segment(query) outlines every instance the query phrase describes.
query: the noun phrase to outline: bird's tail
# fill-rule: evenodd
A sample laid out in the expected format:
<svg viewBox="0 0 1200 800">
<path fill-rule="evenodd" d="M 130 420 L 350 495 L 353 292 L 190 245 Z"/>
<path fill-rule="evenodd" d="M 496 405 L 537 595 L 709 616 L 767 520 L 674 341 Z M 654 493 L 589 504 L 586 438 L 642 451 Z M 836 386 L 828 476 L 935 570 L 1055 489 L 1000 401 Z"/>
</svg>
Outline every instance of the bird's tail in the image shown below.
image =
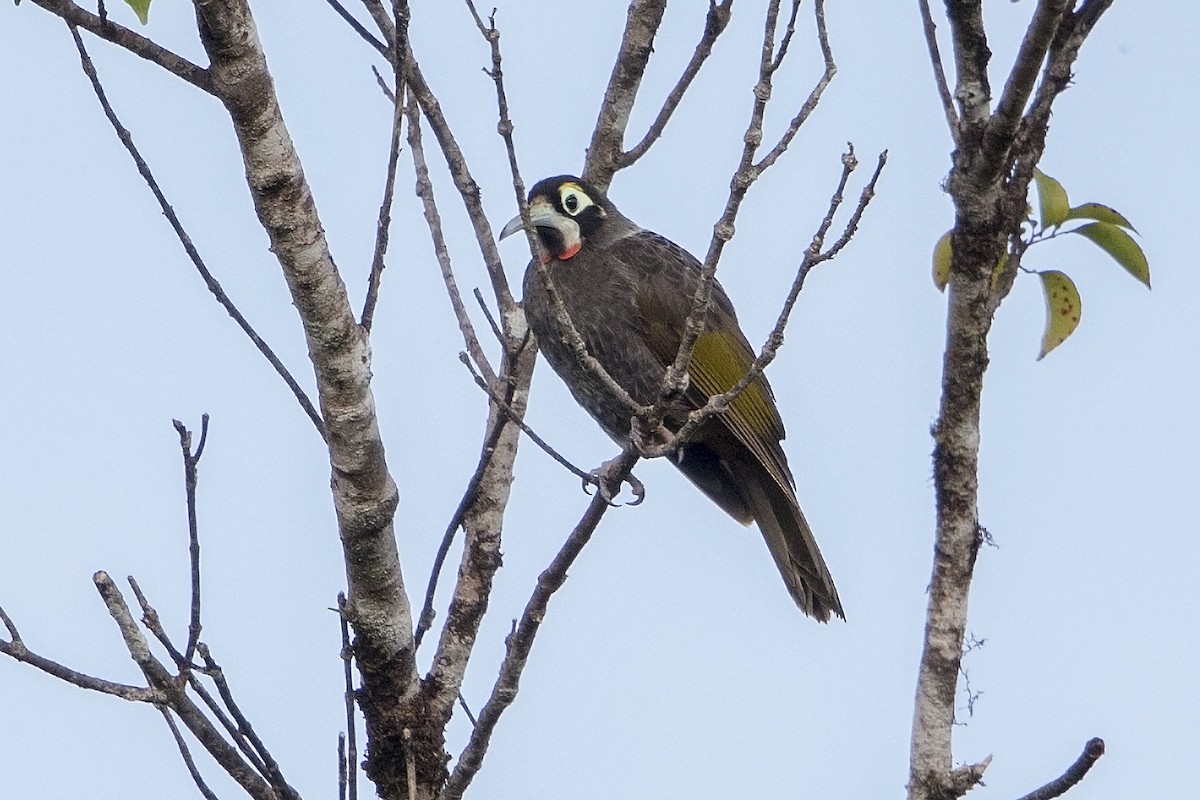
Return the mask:
<svg viewBox="0 0 1200 800">
<path fill-rule="evenodd" d="M 814 536 L 790 487 L 782 487 L 766 470 L 762 470 L 758 479 L 744 481 L 747 503 L 792 597 L 803 612 L 822 622 L 827 622 L 833 614 L 846 619 L 830 573 L 819 550 Z"/>
</svg>

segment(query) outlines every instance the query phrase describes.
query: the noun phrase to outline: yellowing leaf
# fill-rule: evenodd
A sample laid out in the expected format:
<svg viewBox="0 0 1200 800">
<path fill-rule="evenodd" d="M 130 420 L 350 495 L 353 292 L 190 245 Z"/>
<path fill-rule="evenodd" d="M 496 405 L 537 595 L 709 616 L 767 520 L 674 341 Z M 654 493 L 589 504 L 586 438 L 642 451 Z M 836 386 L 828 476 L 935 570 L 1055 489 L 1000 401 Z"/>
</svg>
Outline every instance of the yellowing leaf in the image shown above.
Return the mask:
<svg viewBox="0 0 1200 800">
<path fill-rule="evenodd" d="M 1082 226 L 1072 232 L 1081 234 L 1103 249 L 1134 277 L 1150 289 L 1150 278 L 1148 262 L 1141 248 L 1132 237 L 1118 226 L 1107 222 L 1093 222 Z"/>
<path fill-rule="evenodd" d="M 1066 219 L 1088 219 L 1115 225 L 1137 232 L 1133 225 L 1121 214 L 1111 207 L 1097 203 L 1085 203 L 1070 209 L 1067 215 Z"/>
<path fill-rule="evenodd" d="M 1079 324 L 1081 311 L 1080 297 L 1074 284 L 1066 274 L 1058 271 L 1045 271 L 1039 273 L 1043 286 L 1046 301 L 1047 319 L 1038 360 L 1040 360 L 1069 337 Z"/>
<path fill-rule="evenodd" d="M 934 249 L 932 261 L 933 265 L 933 280 L 939 291 L 944 291 L 950 280 L 952 256 L 951 242 L 952 232 L 946 232 L 937 242 Z"/>
<path fill-rule="evenodd" d="M 1061 225 L 1067 218 L 1070 210 L 1070 206 L 1065 189 L 1058 181 L 1035 168 L 1034 176 L 1039 198 L 1041 225 L 1042 229 L 1047 229 Z"/>
<path fill-rule="evenodd" d="M 151 0 L 124 0 L 135 12 L 141 24 L 145 25 L 148 21 L 148 13 Z"/>
</svg>

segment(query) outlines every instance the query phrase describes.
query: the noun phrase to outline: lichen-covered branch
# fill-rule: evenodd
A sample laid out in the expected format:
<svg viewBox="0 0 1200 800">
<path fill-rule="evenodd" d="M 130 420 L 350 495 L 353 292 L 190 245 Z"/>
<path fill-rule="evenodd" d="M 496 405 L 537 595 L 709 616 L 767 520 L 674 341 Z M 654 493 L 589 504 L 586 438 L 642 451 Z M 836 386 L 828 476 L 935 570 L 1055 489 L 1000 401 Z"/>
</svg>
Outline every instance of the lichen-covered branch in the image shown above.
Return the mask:
<svg viewBox="0 0 1200 800">
<path fill-rule="evenodd" d="M 993 285 L 992 273 L 1024 219 L 1029 182 L 1043 151 L 1052 102 L 1065 87 L 1080 44 L 1098 17 L 1097 6 L 1086 3 L 1073 15 L 1068 3 L 1046 0 L 1038 4 L 997 109 L 991 110 L 986 70 L 990 55 L 979 2 L 948 0 L 946 8 L 955 50 L 957 97 L 962 112 L 952 133 L 956 147 L 947 188 L 955 207 L 941 399 L 934 434 L 934 477 L 937 523 L 923 650 L 919 670 L 910 749 L 909 800 L 950 800 L 961 796 L 980 781 L 991 758 L 954 768 L 952 736 L 971 581 L 982 537 L 978 510 L 981 391 L 989 357 L 987 339 L 995 311 L 1011 285 L 1011 273 Z M 1046 62 L 1041 83 L 1029 103 L 1034 77 Z M 1007 267 L 1015 271 L 1019 251 Z"/>
</svg>

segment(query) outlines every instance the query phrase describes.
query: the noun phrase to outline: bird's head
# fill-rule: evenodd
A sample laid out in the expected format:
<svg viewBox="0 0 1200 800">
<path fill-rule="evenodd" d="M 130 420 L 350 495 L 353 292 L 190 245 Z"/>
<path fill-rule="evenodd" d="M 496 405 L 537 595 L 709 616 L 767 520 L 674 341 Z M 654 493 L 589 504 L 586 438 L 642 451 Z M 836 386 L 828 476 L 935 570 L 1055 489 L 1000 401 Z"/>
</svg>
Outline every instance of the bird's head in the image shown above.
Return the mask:
<svg viewBox="0 0 1200 800">
<path fill-rule="evenodd" d="M 563 175 L 542 180 L 531 189 L 528 200 L 530 220 L 545 251 L 544 260 L 557 259 L 566 260 L 577 254 L 585 244 L 603 230 L 612 218 L 620 216 L 602 192 L 576 176 Z M 518 215 L 506 224 L 500 235 L 501 239 L 523 229 L 522 218 Z"/>
</svg>

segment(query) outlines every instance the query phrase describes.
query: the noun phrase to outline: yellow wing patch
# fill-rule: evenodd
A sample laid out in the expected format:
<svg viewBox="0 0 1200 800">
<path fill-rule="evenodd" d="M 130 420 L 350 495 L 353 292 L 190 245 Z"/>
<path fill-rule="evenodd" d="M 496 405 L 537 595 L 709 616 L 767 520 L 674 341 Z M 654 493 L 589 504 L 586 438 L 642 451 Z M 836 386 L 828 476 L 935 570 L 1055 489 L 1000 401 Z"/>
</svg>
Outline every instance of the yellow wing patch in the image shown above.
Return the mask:
<svg viewBox="0 0 1200 800">
<path fill-rule="evenodd" d="M 688 367 L 689 374 L 698 389 L 710 396 L 728 391 L 743 377 L 752 365 L 733 336 L 719 331 L 707 331 L 699 337 Z M 768 438 L 771 442 L 779 439 L 781 426 L 765 386 L 761 381 L 755 381 L 735 398 L 726 414 L 731 418 L 731 427 L 736 429 L 744 425 L 756 438 Z"/>
</svg>

